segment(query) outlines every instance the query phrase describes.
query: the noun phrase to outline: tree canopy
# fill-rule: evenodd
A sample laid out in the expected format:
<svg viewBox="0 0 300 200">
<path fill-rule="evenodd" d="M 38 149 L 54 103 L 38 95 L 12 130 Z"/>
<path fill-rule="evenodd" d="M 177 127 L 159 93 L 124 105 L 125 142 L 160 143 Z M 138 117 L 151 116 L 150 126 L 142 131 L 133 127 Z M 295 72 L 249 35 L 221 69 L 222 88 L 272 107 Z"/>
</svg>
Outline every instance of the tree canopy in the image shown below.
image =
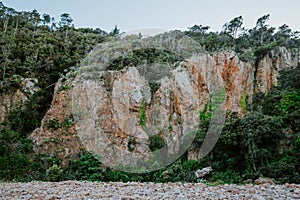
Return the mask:
<svg viewBox="0 0 300 200">
<path fill-rule="evenodd" d="M 71 14 L 62 13 L 58 22 L 48 14 L 41 14 L 35 9 L 31 11 L 17 11 L 4 5 L 0 1 L 0 94 L 9 94 L 21 89 L 21 82 L 23 78 L 32 78 L 37 80 L 36 86 L 40 89 L 33 94 L 26 94 L 28 99 L 23 105 L 16 105 L 0 126 L 0 181 L 28 181 L 35 180 L 58 181 L 72 179 L 98 181 L 154 181 L 158 182 L 179 181 L 197 181 L 196 177 L 190 177 L 191 172 L 203 167 L 212 166 L 215 172 L 207 179 L 211 181 L 242 183 L 243 179 L 256 178 L 261 175 L 272 177 L 282 183 L 287 182 L 300 183 L 299 175 L 300 167 L 300 124 L 300 72 L 299 68 L 284 70 L 280 72 L 279 83 L 266 94 L 256 93 L 252 100 L 248 102 L 246 96 L 243 101 L 247 114 L 239 118 L 236 113 L 228 113 L 224 129 L 216 146 L 209 156 L 200 161 L 188 160 L 186 154 L 171 165 L 163 169 L 145 174 L 131 174 L 106 168 L 101 163 L 92 153 L 83 151 L 78 160 L 71 160 L 67 169 L 62 168 L 61 160 L 51 155 L 42 154 L 34 155 L 32 143 L 28 136 L 35 129 L 40 126 L 41 120 L 50 106 L 53 96 L 54 85 L 60 78 L 64 78 L 68 72 L 76 68 L 78 64 L 95 45 L 112 38 L 119 39 L 120 30 L 116 25 L 109 34 L 100 28 L 75 28 Z M 267 14 L 257 19 L 256 26 L 247 30 L 243 25 L 244 17 L 238 16 L 223 25 L 223 31 L 217 32 L 211 31 L 209 26 L 196 24 L 183 33 L 195 39 L 208 53 L 230 49 L 236 51 L 243 60 L 257 61 L 270 51 L 280 46 L 284 46 L 292 52 L 300 47 L 300 32 L 294 31 L 285 23 L 276 29 L 267 23 L 271 15 Z M 132 57 L 126 58 L 121 57 L 115 60 L 109 65 L 109 69 L 120 69 L 120 65 L 160 62 L 161 63 L 175 62 L 180 59 L 171 52 L 148 48 L 132 52 Z M 198 113 L 200 122 L 194 142 L 191 148 L 197 148 L 201 145 L 210 122 L 211 114 L 210 105 Z M 155 137 L 150 140 L 151 149 L 158 149 L 164 144 L 160 137 Z M 157 90 L 158 86 L 155 82 L 150 85 L 152 92 Z M 280 150 L 278 148 L 283 141 L 287 146 Z M 59 126 L 55 120 L 53 126 Z"/>
</svg>

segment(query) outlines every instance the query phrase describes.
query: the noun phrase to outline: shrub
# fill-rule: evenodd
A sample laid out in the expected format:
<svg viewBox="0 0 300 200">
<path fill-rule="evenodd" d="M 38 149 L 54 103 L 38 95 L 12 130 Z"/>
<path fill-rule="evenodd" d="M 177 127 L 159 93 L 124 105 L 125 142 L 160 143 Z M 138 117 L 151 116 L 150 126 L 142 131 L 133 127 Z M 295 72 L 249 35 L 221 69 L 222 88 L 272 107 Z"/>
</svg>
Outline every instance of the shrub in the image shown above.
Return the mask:
<svg viewBox="0 0 300 200">
<path fill-rule="evenodd" d="M 243 180 L 240 174 L 232 171 L 228 169 L 224 172 L 212 172 L 212 176 L 209 180 L 212 182 L 222 182 L 229 183 L 242 184 L 243 182 Z"/>
<path fill-rule="evenodd" d="M 165 143 L 163 139 L 160 135 L 152 135 L 154 136 L 150 136 L 149 139 L 150 142 L 149 147 L 151 151 L 155 151 L 160 149 L 165 146 Z"/>
<path fill-rule="evenodd" d="M 47 180 L 50 181 L 62 181 L 63 179 L 64 170 L 59 166 L 56 164 L 55 164 L 48 169 L 47 170 L 46 174 L 47 176 Z"/>
<path fill-rule="evenodd" d="M 147 105 L 144 99 L 142 99 L 142 101 L 140 103 L 140 112 L 139 110 L 140 116 L 140 125 L 143 127 L 147 126 L 146 125 L 147 120 L 146 115 L 146 111 Z"/>
<path fill-rule="evenodd" d="M 73 161 L 70 162 L 68 168 L 64 171 L 66 171 L 66 175 L 69 179 L 84 180 L 95 181 L 99 181 L 103 180 L 103 174 L 105 170 L 103 167 L 101 162 L 99 158 L 92 152 L 84 152 L 82 156 L 81 156 L 79 160 Z"/>
</svg>

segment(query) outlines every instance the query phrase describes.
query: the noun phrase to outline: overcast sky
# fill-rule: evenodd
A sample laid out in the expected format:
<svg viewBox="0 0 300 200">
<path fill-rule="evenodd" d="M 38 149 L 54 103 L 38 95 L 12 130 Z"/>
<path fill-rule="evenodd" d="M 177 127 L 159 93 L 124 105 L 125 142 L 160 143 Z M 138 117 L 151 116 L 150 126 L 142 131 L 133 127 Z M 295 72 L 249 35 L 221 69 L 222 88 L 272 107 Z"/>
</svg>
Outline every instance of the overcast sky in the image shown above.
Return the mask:
<svg viewBox="0 0 300 200">
<path fill-rule="evenodd" d="M 257 19 L 266 14 L 270 14 L 270 19 L 269 24 L 275 27 L 285 24 L 289 25 L 294 31 L 300 31 L 300 0 L 287 0 L 283 1 L 271 0 L 199 0 L 1 0 L 5 5 L 13 8 L 18 11 L 29 11 L 36 9 L 41 13 L 48 13 L 59 22 L 59 15 L 63 13 L 69 13 L 73 19 L 76 27 L 85 27 L 100 28 L 106 31 L 110 32 L 116 24 L 122 31 L 129 31 L 142 28 L 156 28 L 185 30 L 195 24 L 208 25 L 215 31 L 219 31 L 223 28 L 221 26 L 235 17 L 242 15 L 244 19 L 244 27 L 249 28 L 254 27 Z"/>
</svg>

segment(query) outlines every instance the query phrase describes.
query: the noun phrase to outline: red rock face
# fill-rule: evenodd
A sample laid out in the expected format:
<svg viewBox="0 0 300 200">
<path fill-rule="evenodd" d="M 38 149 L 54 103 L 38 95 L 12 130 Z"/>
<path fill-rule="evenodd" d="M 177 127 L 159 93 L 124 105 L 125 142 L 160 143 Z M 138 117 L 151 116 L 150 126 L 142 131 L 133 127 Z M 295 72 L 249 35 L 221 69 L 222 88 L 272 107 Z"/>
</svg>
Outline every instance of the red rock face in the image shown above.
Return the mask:
<svg viewBox="0 0 300 200">
<path fill-rule="evenodd" d="M 293 61 L 285 49 L 280 49 L 279 52 L 265 56 L 257 65 L 240 61 L 236 54 L 231 51 L 210 55 L 194 56 L 181 63 L 177 68 L 170 71 L 170 75 L 161 78 L 158 90 L 152 93 L 147 79 L 134 66 L 118 71 L 102 71 L 98 73 L 101 78 L 91 79 L 82 79 L 79 74 L 71 83 L 73 87 L 70 91 L 59 91 L 60 82 L 57 84 L 52 105 L 42 122 L 42 126 L 36 130 L 31 136 L 35 143 L 37 152 L 57 155 L 67 163 L 68 159 L 78 156 L 81 149 L 91 150 L 100 154 L 107 150 L 107 141 L 111 142 L 124 152 L 128 151 L 128 143 L 133 139 L 134 143 L 133 152 L 140 154 L 149 152 L 149 136 L 154 135 L 161 135 L 164 141 L 168 144 L 173 141 L 179 140 L 181 136 L 188 132 L 196 129 L 199 123 L 199 111 L 203 110 L 209 100 L 209 96 L 214 89 L 223 85 L 226 90 L 226 109 L 230 112 L 236 112 L 240 115 L 244 115 L 246 111 L 241 105 L 241 100 L 246 94 L 250 102 L 254 92 L 266 92 L 276 83 L 279 70 L 288 67 L 294 67 L 297 62 Z M 49 121 L 57 119 L 59 124 L 63 124 L 71 116 L 76 116 L 79 120 L 67 127 L 61 126 L 55 130 L 49 126 Z M 115 164 L 124 156 L 120 154 L 107 158 L 111 163 Z M 197 159 L 197 149 L 189 153 L 189 159 Z M 176 146 L 169 151 L 177 152 Z M 79 118 L 87 119 L 84 123 Z M 257 86 L 253 85 L 256 78 Z M 145 118 L 142 124 L 141 117 Z"/>
<path fill-rule="evenodd" d="M 257 82 L 256 91 L 259 92 L 266 92 L 270 90 L 272 86 L 277 84 L 277 79 L 279 75 L 279 71 L 285 68 L 296 67 L 297 67 L 300 60 L 300 52 L 296 52 L 295 55 L 294 55 L 283 47 L 281 47 L 276 51 L 272 51 L 259 61 L 257 65 L 257 77 L 256 75 Z"/>
<path fill-rule="evenodd" d="M 34 148 L 37 153 L 53 155 L 60 157 L 63 161 L 63 166 L 67 165 L 69 159 L 73 159 L 78 157 L 80 150 L 84 148 L 77 134 L 76 128 L 76 124 L 74 124 L 70 121 L 67 120 L 73 120 L 71 107 L 72 101 L 70 91 L 58 91 L 61 85 L 62 84 L 58 83 L 55 88 L 54 96 L 51 107 L 46 114 L 43 120 L 42 119 L 41 127 L 36 129 L 29 137 L 33 140 L 35 144 L 35 148 Z"/>
</svg>

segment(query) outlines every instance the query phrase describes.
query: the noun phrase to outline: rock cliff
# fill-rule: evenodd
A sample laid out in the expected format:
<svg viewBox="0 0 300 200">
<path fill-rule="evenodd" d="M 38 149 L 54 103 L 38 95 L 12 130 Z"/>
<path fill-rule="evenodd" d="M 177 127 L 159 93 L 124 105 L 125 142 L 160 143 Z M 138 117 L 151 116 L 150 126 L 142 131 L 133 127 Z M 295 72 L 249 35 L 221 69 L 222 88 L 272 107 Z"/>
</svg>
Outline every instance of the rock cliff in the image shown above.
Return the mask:
<svg viewBox="0 0 300 200">
<path fill-rule="evenodd" d="M 97 47 L 82 64 L 81 68 L 71 74 L 67 80 L 56 84 L 54 97 L 51 108 L 43 119 L 41 127 L 35 130 L 30 137 L 35 141 L 35 150 L 40 153 L 45 153 L 59 156 L 66 165 L 70 158 L 76 158 L 82 149 L 85 149 L 108 155 L 108 142 L 115 145 L 124 152 L 132 152 L 143 155 L 143 153 L 151 151 L 149 147 L 153 135 L 160 136 L 164 143 L 169 144 L 173 141 L 179 140 L 185 133 L 196 129 L 199 123 L 199 113 L 209 101 L 213 89 L 219 85 L 223 85 L 226 91 L 226 110 L 232 112 L 237 112 L 240 116 L 246 113 L 246 104 L 250 102 L 255 92 L 266 92 L 277 83 L 278 72 L 283 68 L 299 66 L 300 57 L 299 52 L 293 55 L 283 47 L 271 52 L 255 63 L 241 61 L 233 50 L 211 54 L 204 53 L 199 51 L 188 54 L 182 51 L 185 58 L 173 65 L 159 63 L 141 64 L 136 65 L 130 64 L 113 70 L 109 68 L 110 57 L 116 58 L 128 53 L 137 46 L 142 47 L 144 43 L 136 43 L 130 41 L 130 45 L 120 42 L 113 42 Z M 102 159 L 115 164 L 126 155 L 121 154 Z M 197 159 L 195 152 L 190 152 L 189 159 Z M 195 44 L 186 41 L 184 45 L 190 47 Z M 179 47 L 175 45 L 169 45 L 170 51 Z M 110 51 L 118 45 L 120 49 L 117 51 Z M 178 44 L 183 44 L 184 39 L 180 38 Z M 177 152 L 175 146 L 169 152 Z M 161 46 L 165 47 L 163 37 Z"/>
<path fill-rule="evenodd" d="M 31 95 L 39 89 L 36 85 L 37 83 L 37 79 L 31 78 L 22 78 L 18 81 L 20 81 L 20 88 L 13 91 L 9 91 L 5 93 L 1 93 L 0 96 L 0 123 L 4 121 L 7 116 L 7 114 L 11 111 L 16 107 L 21 105 L 25 103 Z"/>
</svg>

